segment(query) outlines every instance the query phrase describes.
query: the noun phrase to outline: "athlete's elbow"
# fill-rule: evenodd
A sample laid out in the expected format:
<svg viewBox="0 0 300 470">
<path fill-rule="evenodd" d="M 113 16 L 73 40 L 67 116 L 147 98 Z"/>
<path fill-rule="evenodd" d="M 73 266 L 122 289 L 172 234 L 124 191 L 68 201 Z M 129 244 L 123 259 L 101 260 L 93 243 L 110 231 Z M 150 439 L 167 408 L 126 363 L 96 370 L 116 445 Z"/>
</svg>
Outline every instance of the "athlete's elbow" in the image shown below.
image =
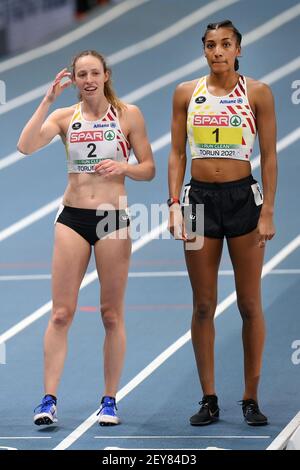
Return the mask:
<svg viewBox="0 0 300 470">
<path fill-rule="evenodd" d="M 17 145 L 17 149 L 21 154 L 26 155 L 31 155 L 33 153 L 32 149 L 28 149 L 30 148 L 19 143 Z"/>
<path fill-rule="evenodd" d="M 154 179 L 156 172 L 155 166 L 156 165 L 152 164 L 149 166 L 147 181 L 150 181 Z"/>
</svg>

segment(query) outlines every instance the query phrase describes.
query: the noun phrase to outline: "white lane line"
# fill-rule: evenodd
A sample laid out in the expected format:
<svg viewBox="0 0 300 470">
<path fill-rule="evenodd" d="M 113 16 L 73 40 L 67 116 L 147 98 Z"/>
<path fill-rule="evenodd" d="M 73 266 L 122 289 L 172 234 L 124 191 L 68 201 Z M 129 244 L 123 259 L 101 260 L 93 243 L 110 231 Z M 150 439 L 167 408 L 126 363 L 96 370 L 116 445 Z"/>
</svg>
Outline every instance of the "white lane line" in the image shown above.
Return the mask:
<svg viewBox="0 0 300 470">
<path fill-rule="evenodd" d="M 193 26 L 200 23 L 204 19 L 216 12 L 233 4 L 238 2 L 240 0 L 215 0 L 193 12 L 173 24 L 165 29 L 137 43 L 127 47 L 111 55 L 108 60 L 109 60 L 110 65 L 114 65 L 155 47 L 159 46 L 165 42 L 177 36 Z"/>
<path fill-rule="evenodd" d="M 300 269 L 275 269 L 271 271 L 270 274 L 283 275 L 281 274 L 287 275 L 292 274 L 300 274 Z"/>
<path fill-rule="evenodd" d="M 62 197 L 62 196 L 54 200 L 20 220 L 19 221 L 0 231 L 0 242 L 18 232 L 37 221 L 46 216 L 57 209 L 61 201 Z"/>
<path fill-rule="evenodd" d="M 298 57 L 275 70 L 265 75 L 261 80 L 262 81 L 266 83 L 271 84 L 290 74 L 294 72 L 300 68 L 300 56 L 298 56 Z"/>
<path fill-rule="evenodd" d="M 124 96 L 124 101 L 133 102 L 154 92 L 165 86 L 181 79 L 188 75 L 193 73 L 207 66 L 207 62 L 203 54 L 201 57 L 184 65 L 165 75 L 154 80 L 134 91 Z M 281 13 L 265 23 L 243 36 L 243 48 L 251 44 L 273 32 L 280 27 L 300 15 L 300 2 L 297 5 Z M 271 83 L 298 69 L 299 67 L 299 57 L 286 64 L 287 68 L 286 71 L 283 66 L 278 69 L 277 75 L 273 74 L 269 74 L 264 77 L 269 78 Z"/>
<path fill-rule="evenodd" d="M 51 278 L 51 274 L 38 274 L 36 275 L 1 275 L 0 277 L 0 281 L 24 281 L 43 280 L 50 280 Z"/>
<path fill-rule="evenodd" d="M 53 300 L 49 301 L 19 322 L 12 327 L 7 330 L 2 334 L 0 336 L 0 345 L 13 337 L 22 331 L 30 325 L 49 312 L 52 308 L 52 301 Z"/>
<path fill-rule="evenodd" d="M 267 439 L 272 436 L 262 435 L 256 436 L 234 435 L 200 435 L 194 436 L 196 435 L 185 436 L 187 435 L 179 436 L 123 436 L 115 435 L 113 436 L 94 436 L 95 439 L 112 439 L 116 440 L 121 439 L 133 439 L 131 440 L 140 439 L 197 439 L 195 440 L 202 439 Z"/>
<path fill-rule="evenodd" d="M 122 98 L 124 101 L 135 102 L 143 97 L 147 96 L 157 90 L 201 69 L 207 66 L 207 62 L 204 56 L 201 56 L 201 58 L 194 60 L 155 80 L 129 93 Z M 248 45 L 271 33 L 278 28 L 297 17 L 300 13 L 300 3 L 295 6 L 285 11 L 243 36 L 243 47 Z M 32 101 L 44 95 L 52 82 L 48 82 L 9 101 L 0 107 L 0 115 Z M 292 67 L 291 64 L 289 69 L 296 70 L 297 62 Z M 282 76 L 286 75 L 283 69 L 281 72 Z"/>
<path fill-rule="evenodd" d="M 288 441 L 286 446 L 286 450 L 300 450 L 300 423 L 299 423 L 296 429 L 290 437 Z M 300 419 L 297 420 L 300 421 Z M 300 412 L 299 413 L 300 415 Z"/>
<path fill-rule="evenodd" d="M 281 79 L 300 68 L 300 56 L 262 77 L 260 81 L 264 82 L 270 85 Z M 161 88 L 185 76 L 194 71 L 194 65 L 192 65 L 192 69 L 190 69 L 190 63 L 177 69 L 169 74 L 163 76 L 156 80 L 161 80 L 159 89 Z M 16 151 L 0 159 L 0 170 L 1 170 L 27 157 L 17 151 Z M 151 86 L 152 82 L 143 87 L 133 92 L 126 96 L 121 98 L 122 100 L 126 101 L 128 97 L 134 93 L 139 93 L 136 97 L 135 102 L 147 95 L 158 90 L 156 85 L 152 90 Z M 161 137 L 161 139 L 168 143 L 170 142 L 170 132 Z M 48 145 L 58 142 L 60 139 L 57 135 Z M 152 151 L 155 151 L 154 146 Z M 170 81 L 171 76 L 172 80 Z"/>
<path fill-rule="evenodd" d="M 118 402 L 126 396 L 147 378 L 169 358 L 191 339 L 191 332 L 189 329 L 188 331 L 167 348 L 160 354 L 129 382 L 118 392 L 116 397 Z M 95 411 L 82 423 L 56 446 L 53 450 L 63 450 L 69 447 L 78 439 L 91 427 L 96 423 L 98 418 Z M 289 243 L 264 265 L 262 274 L 262 278 L 266 276 L 273 268 L 300 246 L 300 235 L 299 235 Z M 236 301 L 236 291 L 234 291 L 222 301 L 218 305 L 216 311 L 215 317 L 220 315 Z"/>
<path fill-rule="evenodd" d="M 0 170 L 1 170 L 11 165 L 20 161 L 20 160 L 25 158 L 26 156 L 22 154 L 18 151 L 16 151 L 12 153 L 1 159 L 0 160 Z M 54 143 L 53 141 L 50 143 Z"/>
<path fill-rule="evenodd" d="M 300 126 L 283 138 L 278 142 L 277 143 L 277 153 L 279 153 L 283 150 L 297 141 L 300 137 Z M 253 170 L 260 166 L 260 155 L 258 155 L 252 160 L 251 164 L 252 170 Z"/>
<path fill-rule="evenodd" d="M 28 156 L 23 154 L 18 151 L 16 151 L 12 153 L 1 159 L 0 160 L 0 170 L 1 170 L 26 158 L 28 158 Z M 50 145 L 51 145 L 59 141 L 61 142 L 61 138 L 57 135 L 49 144 L 41 149 L 42 150 Z"/>
<path fill-rule="evenodd" d="M 203 7 L 191 14 L 158 33 L 127 48 L 121 50 L 107 57 L 109 64 L 114 65 L 130 58 L 145 51 L 155 47 L 172 38 L 178 35 L 193 25 L 199 22 L 208 16 L 213 12 L 222 9 L 231 4 L 235 3 L 240 0 L 215 0 L 210 4 Z M 9 101 L 0 107 L 0 115 L 19 107 L 43 96 L 51 84 L 51 82 L 39 86 Z"/>
<path fill-rule="evenodd" d="M 30 439 L 52 439 L 52 437 L 46 436 L 13 436 L 0 436 L 0 440 L 18 439 L 25 439 L 23 440 Z"/>
<path fill-rule="evenodd" d="M 37 320 L 42 317 L 49 312 L 52 308 L 52 301 L 53 300 L 49 301 L 22 320 L 10 328 L 0 335 L 0 344 L 4 343 L 15 336 Z M 147 234 L 142 237 L 137 241 L 133 243 L 132 248 L 132 253 L 134 253 L 149 243 L 154 239 L 161 233 L 167 229 L 167 220 L 160 225 L 152 230 Z M 80 287 L 80 290 L 87 286 L 97 279 L 98 279 L 97 270 L 95 270 L 85 276 Z"/>
<path fill-rule="evenodd" d="M 128 275 L 129 278 L 140 278 L 175 277 L 187 277 L 188 275 L 187 271 L 147 271 L 145 272 L 130 272 Z M 51 274 L 37 274 L 35 275 L 0 275 L 0 281 L 28 281 L 47 280 L 51 280 Z M 267 274 L 272 275 L 291 275 L 300 274 L 300 269 L 274 269 Z M 234 274 L 233 270 L 219 270 L 218 275 L 221 276 L 233 276 Z"/>
<path fill-rule="evenodd" d="M 299 411 L 296 415 L 279 434 L 271 443 L 267 448 L 266 450 L 283 450 L 287 444 L 289 439 L 297 428 L 300 426 L 300 413 Z"/>
<path fill-rule="evenodd" d="M 61 201 L 63 196 L 61 195 L 60 197 L 49 203 L 15 223 L 8 227 L 0 231 L 0 242 L 6 239 L 52 212 L 57 209 Z M 300 127 L 299 127 L 293 131 L 283 138 L 277 143 L 277 152 L 280 152 L 295 142 L 300 138 Z M 167 133 L 155 141 L 152 145 L 153 151 L 155 152 L 163 148 L 170 143 L 170 133 Z M 260 154 L 253 159 L 251 165 L 253 170 L 260 166 Z"/>
<path fill-rule="evenodd" d="M 105 12 L 93 19 L 78 27 L 74 30 L 64 35 L 59 38 L 44 45 L 6 60 L 0 63 L 0 73 L 4 72 L 18 66 L 29 62 L 61 49 L 79 40 L 106 25 L 133 9 L 150 1 L 148 0 L 127 0 Z"/>
</svg>

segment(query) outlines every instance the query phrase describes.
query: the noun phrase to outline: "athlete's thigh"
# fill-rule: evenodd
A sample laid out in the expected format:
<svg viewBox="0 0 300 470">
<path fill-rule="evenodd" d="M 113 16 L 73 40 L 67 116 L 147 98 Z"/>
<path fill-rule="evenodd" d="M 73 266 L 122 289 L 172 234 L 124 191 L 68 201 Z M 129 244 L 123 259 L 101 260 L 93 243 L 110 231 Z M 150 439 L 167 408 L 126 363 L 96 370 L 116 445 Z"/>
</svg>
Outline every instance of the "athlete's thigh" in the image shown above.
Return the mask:
<svg viewBox="0 0 300 470">
<path fill-rule="evenodd" d="M 100 240 L 96 242 L 94 251 L 95 255 L 96 265 L 99 277 L 101 288 L 101 305 L 108 305 L 120 306 L 123 304 L 125 291 L 127 282 L 131 250 L 131 240 L 128 228 L 124 228 L 118 231 L 118 235 L 117 237 L 112 234 L 108 237 Z"/>
<path fill-rule="evenodd" d="M 217 279 L 223 244 L 223 239 L 212 238 L 204 237 L 204 243 L 202 248 L 198 250 L 186 250 L 187 244 L 184 251 L 187 267 L 194 295 L 197 298 L 211 297 L 217 293 Z"/>
<path fill-rule="evenodd" d="M 258 234 L 256 228 L 255 230 L 245 235 L 239 237 L 235 237 L 227 239 L 229 252 L 233 266 L 235 277 L 236 287 L 238 295 L 255 295 L 259 294 L 264 254 L 264 248 L 258 247 Z"/>
<path fill-rule="evenodd" d="M 77 301 L 78 291 L 87 268 L 89 262 L 91 251 L 91 247 L 87 241 L 73 230 L 64 224 L 56 223 L 55 228 L 55 234 L 52 267 L 52 285 L 53 303 L 59 305 L 74 305 Z"/>
</svg>

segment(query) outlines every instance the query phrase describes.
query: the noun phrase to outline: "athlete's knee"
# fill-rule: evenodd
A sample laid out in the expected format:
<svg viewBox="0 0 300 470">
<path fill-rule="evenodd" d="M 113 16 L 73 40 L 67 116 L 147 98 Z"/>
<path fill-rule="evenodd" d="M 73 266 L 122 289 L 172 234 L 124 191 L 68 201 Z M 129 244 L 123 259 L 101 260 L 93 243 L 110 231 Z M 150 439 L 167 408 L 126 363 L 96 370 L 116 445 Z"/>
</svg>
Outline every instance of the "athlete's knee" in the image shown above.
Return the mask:
<svg viewBox="0 0 300 470">
<path fill-rule="evenodd" d="M 59 307 L 53 307 L 51 321 L 54 326 L 60 328 L 64 328 L 70 326 L 71 323 L 74 315 L 75 309 L 75 307 L 73 308 L 69 306 L 61 306 Z"/>
<path fill-rule="evenodd" d="M 120 320 L 120 312 L 118 312 L 118 309 L 114 307 L 109 305 L 104 305 L 106 306 L 101 306 L 101 312 L 103 324 L 106 330 L 112 330 L 118 327 Z"/>
<path fill-rule="evenodd" d="M 215 311 L 216 305 L 216 304 L 215 300 L 211 299 L 203 299 L 203 300 L 195 302 L 194 304 L 193 311 L 193 315 L 194 317 L 197 321 L 202 320 L 209 320 L 213 319 Z"/>
<path fill-rule="evenodd" d="M 241 316 L 243 320 L 248 321 L 253 319 L 256 318 L 262 314 L 260 303 L 255 298 L 246 296 L 245 297 L 241 296 L 237 298 L 237 302 L 240 313 Z"/>
</svg>

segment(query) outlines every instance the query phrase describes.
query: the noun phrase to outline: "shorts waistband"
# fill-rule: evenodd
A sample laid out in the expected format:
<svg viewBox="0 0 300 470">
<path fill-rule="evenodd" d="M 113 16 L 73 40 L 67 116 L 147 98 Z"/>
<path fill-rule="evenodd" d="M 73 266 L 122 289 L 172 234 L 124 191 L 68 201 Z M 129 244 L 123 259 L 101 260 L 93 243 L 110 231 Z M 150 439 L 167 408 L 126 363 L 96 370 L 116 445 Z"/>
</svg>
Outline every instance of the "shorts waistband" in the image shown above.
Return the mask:
<svg viewBox="0 0 300 470">
<path fill-rule="evenodd" d="M 192 178 L 190 181 L 190 185 L 195 188 L 219 189 L 223 189 L 242 186 L 244 185 L 251 184 L 255 183 L 256 182 L 251 173 L 251 175 L 248 176 L 244 178 L 237 180 L 225 182 L 204 182 L 196 180 Z"/>
<path fill-rule="evenodd" d="M 125 209 L 94 209 L 80 208 L 69 206 L 64 205 L 63 208 L 70 213 L 77 214 L 82 214 L 94 216 L 96 215 L 100 215 L 104 213 L 107 213 L 125 211 Z"/>
</svg>

